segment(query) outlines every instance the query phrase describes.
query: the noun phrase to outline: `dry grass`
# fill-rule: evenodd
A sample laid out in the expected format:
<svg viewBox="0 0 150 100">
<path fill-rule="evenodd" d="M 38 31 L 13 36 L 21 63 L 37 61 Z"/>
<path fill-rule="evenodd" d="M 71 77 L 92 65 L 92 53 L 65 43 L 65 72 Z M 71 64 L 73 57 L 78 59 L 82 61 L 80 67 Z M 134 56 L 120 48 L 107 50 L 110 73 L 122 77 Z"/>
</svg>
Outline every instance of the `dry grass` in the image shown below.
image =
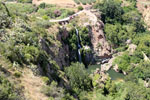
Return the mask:
<svg viewBox="0 0 150 100">
<path fill-rule="evenodd" d="M 69 6 L 73 5 L 72 6 L 77 4 L 72 0 L 33 0 L 33 3 L 38 5 L 43 2 L 49 4 L 55 4 L 63 6 L 71 5 Z"/>
<path fill-rule="evenodd" d="M 27 100 L 48 100 L 48 97 L 44 95 L 41 91 L 41 90 L 45 84 L 41 78 L 42 77 L 36 76 L 35 76 L 31 70 L 27 68 L 24 68 L 22 75 L 23 76 L 19 79 L 21 80 L 21 84 L 24 88 L 24 94 Z"/>
</svg>

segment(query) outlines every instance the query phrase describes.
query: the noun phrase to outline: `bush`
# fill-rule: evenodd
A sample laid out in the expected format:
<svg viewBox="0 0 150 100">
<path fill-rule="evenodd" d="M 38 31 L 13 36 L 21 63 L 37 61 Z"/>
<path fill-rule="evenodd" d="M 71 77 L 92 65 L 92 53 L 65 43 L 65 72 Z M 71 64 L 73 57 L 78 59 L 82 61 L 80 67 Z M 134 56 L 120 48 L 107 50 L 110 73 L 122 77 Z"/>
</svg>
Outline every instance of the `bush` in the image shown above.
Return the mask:
<svg viewBox="0 0 150 100">
<path fill-rule="evenodd" d="M 54 11 L 55 17 L 59 17 L 61 15 L 61 11 L 60 10 L 56 10 Z"/>
<path fill-rule="evenodd" d="M 23 57 L 24 55 L 24 60 L 29 63 L 32 62 L 32 63 L 36 63 L 38 58 L 40 54 L 40 52 L 38 48 L 33 46 L 24 46 L 23 50 L 22 48 Z"/>
<path fill-rule="evenodd" d="M 82 6 L 78 6 L 78 11 L 83 10 L 83 7 Z"/>
<path fill-rule="evenodd" d="M 13 86 L 9 81 L 4 78 L 5 77 L 0 76 L 0 100 L 21 100 L 21 99 L 14 90 L 15 90 Z"/>
<path fill-rule="evenodd" d="M 50 18 L 46 15 L 45 15 L 41 17 L 45 20 L 48 20 Z"/>
<path fill-rule="evenodd" d="M 36 21 L 36 25 L 39 27 L 48 29 L 46 28 L 48 28 L 52 25 L 49 21 L 45 20 L 40 20 Z"/>
<path fill-rule="evenodd" d="M 54 98 L 54 100 L 61 100 L 64 96 L 64 91 L 61 87 L 57 87 L 57 83 L 54 81 L 53 81 L 50 86 L 45 86 L 42 91 L 43 93 L 52 98 Z"/>
<path fill-rule="evenodd" d="M 4 28 L 2 29 L 6 28 L 10 28 L 12 23 L 12 19 L 11 19 L 9 11 L 4 10 L 8 8 L 5 8 L 0 2 L 0 29 Z"/>
<path fill-rule="evenodd" d="M 37 7 L 40 8 L 44 9 L 46 6 L 46 4 L 44 3 L 42 3 Z"/>
<path fill-rule="evenodd" d="M 49 84 L 50 82 L 49 78 L 47 77 L 42 77 L 42 81 L 43 79 L 44 83 Z"/>
<path fill-rule="evenodd" d="M 22 72 L 16 71 L 15 70 L 14 76 L 18 78 L 21 77 L 22 74 L 20 73 Z"/>
</svg>

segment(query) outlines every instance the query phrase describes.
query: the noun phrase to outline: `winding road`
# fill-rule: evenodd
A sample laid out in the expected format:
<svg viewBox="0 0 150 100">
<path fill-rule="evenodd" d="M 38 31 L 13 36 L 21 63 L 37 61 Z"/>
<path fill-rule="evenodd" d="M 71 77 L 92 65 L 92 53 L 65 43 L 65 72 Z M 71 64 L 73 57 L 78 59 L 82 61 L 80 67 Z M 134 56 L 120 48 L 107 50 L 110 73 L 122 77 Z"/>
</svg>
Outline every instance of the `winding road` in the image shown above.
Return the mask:
<svg viewBox="0 0 150 100">
<path fill-rule="evenodd" d="M 65 22 L 69 21 L 82 13 L 85 13 L 88 17 L 89 15 L 89 20 L 93 20 L 92 21 L 94 25 L 96 21 L 97 23 L 97 17 L 89 10 L 84 10 L 80 11 L 70 16 L 63 19 L 52 19 L 48 21 L 52 23 L 53 21 L 53 23 L 56 22 Z M 41 17 L 37 17 L 35 18 L 42 19 Z"/>
<path fill-rule="evenodd" d="M 48 21 L 50 22 L 63 22 L 68 21 L 72 19 L 82 13 L 86 11 L 85 10 L 81 10 L 83 11 L 80 11 L 70 16 L 63 19 L 52 19 Z"/>
</svg>

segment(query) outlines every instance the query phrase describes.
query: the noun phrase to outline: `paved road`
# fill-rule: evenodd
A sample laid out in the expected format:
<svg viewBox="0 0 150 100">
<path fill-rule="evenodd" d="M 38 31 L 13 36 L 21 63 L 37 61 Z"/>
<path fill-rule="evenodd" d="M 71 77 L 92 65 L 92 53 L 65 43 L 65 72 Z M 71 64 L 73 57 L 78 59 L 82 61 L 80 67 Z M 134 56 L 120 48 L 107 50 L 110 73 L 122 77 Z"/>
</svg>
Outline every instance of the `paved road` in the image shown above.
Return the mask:
<svg viewBox="0 0 150 100">
<path fill-rule="evenodd" d="M 81 13 L 85 13 L 89 18 L 89 20 L 91 20 L 93 25 L 95 25 L 95 24 L 97 21 L 97 17 L 94 15 L 96 14 L 94 14 L 89 10 L 84 10 L 80 11 L 70 16 L 63 19 L 57 19 L 59 20 L 53 19 L 48 21 L 51 22 L 63 22 L 68 21 L 81 14 Z M 41 18 L 40 17 L 40 19 L 41 19 Z"/>
<path fill-rule="evenodd" d="M 84 12 L 85 12 L 85 10 L 81 10 L 83 11 L 80 11 L 70 16 L 63 19 L 59 19 L 58 20 L 56 19 L 52 19 L 48 21 L 50 22 L 63 22 L 71 20 L 71 18 L 73 18 Z"/>
</svg>

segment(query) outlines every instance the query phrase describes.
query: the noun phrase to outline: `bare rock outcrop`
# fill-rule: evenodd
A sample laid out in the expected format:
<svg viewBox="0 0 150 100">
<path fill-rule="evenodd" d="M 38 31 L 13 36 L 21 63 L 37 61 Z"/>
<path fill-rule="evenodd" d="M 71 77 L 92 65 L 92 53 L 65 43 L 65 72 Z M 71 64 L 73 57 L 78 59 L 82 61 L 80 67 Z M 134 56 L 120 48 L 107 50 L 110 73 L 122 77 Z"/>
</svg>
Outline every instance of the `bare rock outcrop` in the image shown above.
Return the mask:
<svg viewBox="0 0 150 100">
<path fill-rule="evenodd" d="M 56 39 L 52 40 L 51 39 L 51 43 L 52 44 L 48 45 L 46 40 L 45 39 L 41 39 L 40 42 L 43 50 L 45 50 L 49 55 L 52 59 L 50 60 L 54 60 L 61 69 L 65 66 L 68 66 L 69 64 L 69 46 L 64 43 L 62 39 L 66 39 L 68 35 L 68 31 L 64 28 L 57 30 L 54 34 L 53 32 L 53 37 Z"/>
<path fill-rule="evenodd" d="M 150 60 L 144 52 L 142 50 L 143 58 L 144 56 L 144 61 L 150 62 Z"/>
<path fill-rule="evenodd" d="M 133 54 L 137 47 L 138 46 L 134 44 L 130 44 L 128 48 L 129 54 L 132 55 Z"/>
<path fill-rule="evenodd" d="M 97 21 L 96 25 L 92 27 L 92 37 L 91 41 L 93 46 L 93 50 L 95 51 L 97 57 L 98 55 L 98 57 L 103 59 L 106 58 L 110 58 L 112 54 L 112 49 L 108 42 L 106 40 L 103 30 L 104 25 L 102 21 Z"/>
<path fill-rule="evenodd" d="M 85 10 L 83 14 L 80 15 L 78 20 L 78 24 L 83 26 L 83 25 L 87 27 L 88 27 L 90 32 L 89 33 L 91 37 L 92 48 L 97 58 L 102 59 L 110 58 L 112 55 L 112 49 L 105 37 L 103 30 L 104 27 L 104 23 L 99 19 L 101 15 L 99 15 L 95 12 L 89 10 Z"/>
<path fill-rule="evenodd" d="M 106 83 L 106 81 L 110 79 L 108 74 L 105 73 L 99 70 L 101 69 L 97 68 L 95 72 L 94 72 L 92 76 L 93 78 L 91 79 L 95 79 L 93 81 L 94 88 L 98 87 L 99 88 L 104 88 L 104 86 Z"/>
<path fill-rule="evenodd" d="M 149 24 L 150 20 L 150 1 L 148 0 L 137 0 L 137 7 L 140 12 L 140 14 L 141 12 L 144 20 L 144 21 L 147 25 L 148 30 L 150 30 L 150 22 Z"/>
<path fill-rule="evenodd" d="M 117 72 L 119 72 L 118 65 L 117 64 L 113 65 L 113 62 L 116 58 L 117 57 L 122 55 L 123 53 L 124 52 L 120 52 L 112 56 L 112 58 L 110 59 L 109 60 L 107 63 L 101 64 L 101 71 L 104 72 L 108 71 L 109 69 L 113 67 L 113 69 Z"/>
<path fill-rule="evenodd" d="M 144 82 L 144 86 L 147 88 L 150 88 L 150 79 L 148 77 Z"/>
</svg>

